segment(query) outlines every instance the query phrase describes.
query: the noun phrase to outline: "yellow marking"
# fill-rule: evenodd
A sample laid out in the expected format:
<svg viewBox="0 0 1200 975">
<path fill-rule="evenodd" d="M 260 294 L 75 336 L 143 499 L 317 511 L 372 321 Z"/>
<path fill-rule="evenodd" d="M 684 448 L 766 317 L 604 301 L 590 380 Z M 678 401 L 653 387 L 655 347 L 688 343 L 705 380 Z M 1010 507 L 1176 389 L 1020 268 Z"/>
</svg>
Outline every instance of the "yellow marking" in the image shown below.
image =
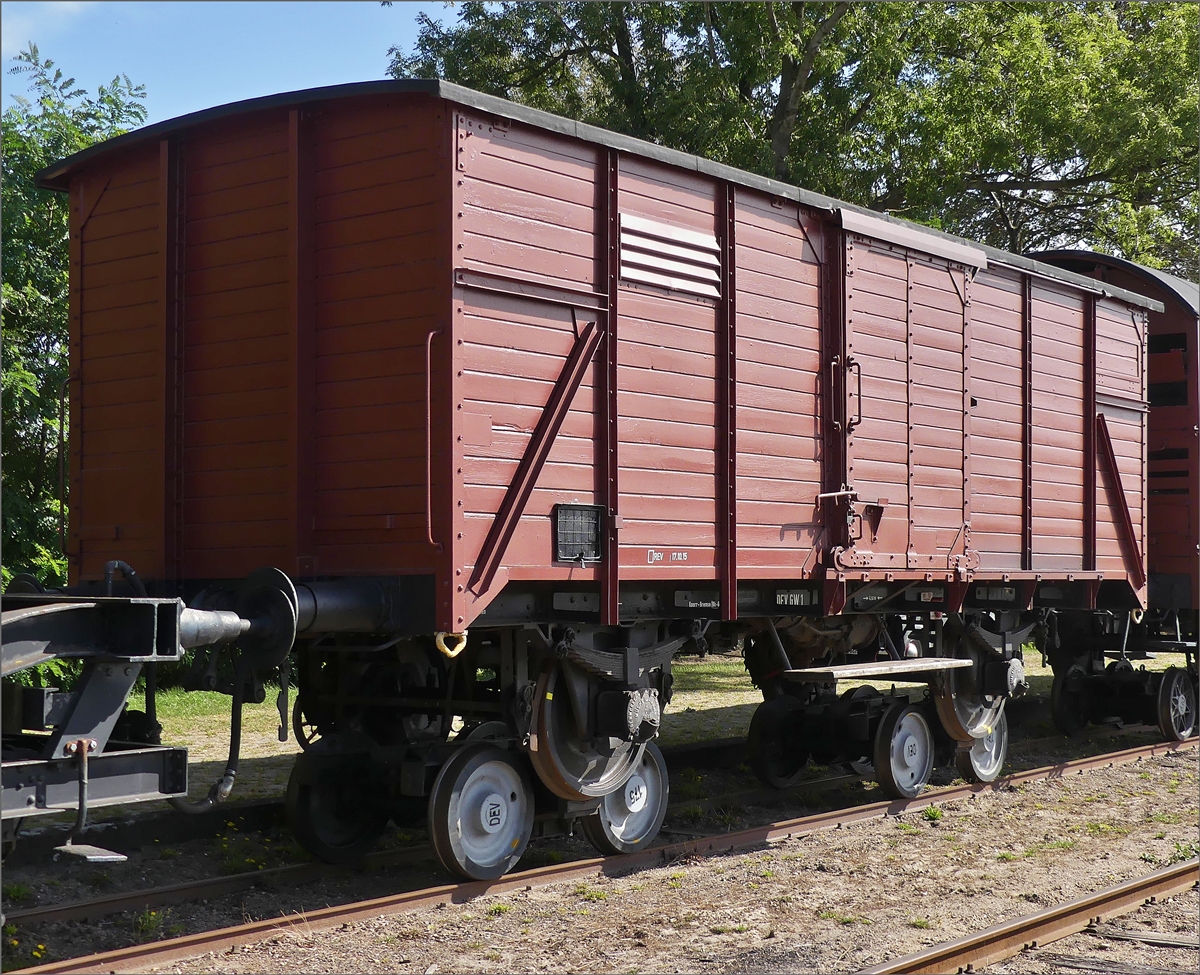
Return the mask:
<svg viewBox="0 0 1200 975">
<path fill-rule="evenodd" d="M 547 692 L 544 699 L 548 701 L 553 700 L 553 692 Z"/>
</svg>

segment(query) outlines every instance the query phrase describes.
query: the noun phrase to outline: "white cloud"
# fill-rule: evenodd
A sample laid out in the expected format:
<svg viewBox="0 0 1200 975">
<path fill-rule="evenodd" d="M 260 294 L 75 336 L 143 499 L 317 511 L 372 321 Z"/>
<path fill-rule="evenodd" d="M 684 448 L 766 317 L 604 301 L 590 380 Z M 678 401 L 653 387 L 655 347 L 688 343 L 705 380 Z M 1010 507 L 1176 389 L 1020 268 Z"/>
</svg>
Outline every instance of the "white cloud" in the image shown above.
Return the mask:
<svg viewBox="0 0 1200 975">
<path fill-rule="evenodd" d="M 31 41 L 43 48 L 48 47 L 48 43 L 63 30 L 71 26 L 89 9 L 98 5 L 94 0 L 58 0 L 54 2 L 4 2 L 0 7 L 0 56 L 6 63 Z"/>
</svg>

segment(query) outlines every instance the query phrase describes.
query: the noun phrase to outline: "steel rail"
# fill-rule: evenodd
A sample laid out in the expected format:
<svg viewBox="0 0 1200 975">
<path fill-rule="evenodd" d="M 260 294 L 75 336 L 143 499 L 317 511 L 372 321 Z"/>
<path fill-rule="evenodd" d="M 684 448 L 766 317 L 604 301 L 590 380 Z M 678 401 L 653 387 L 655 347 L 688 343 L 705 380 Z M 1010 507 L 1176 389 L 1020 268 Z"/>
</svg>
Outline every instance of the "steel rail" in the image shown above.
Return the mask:
<svg viewBox="0 0 1200 975">
<path fill-rule="evenodd" d="M 23 924 L 44 923 L 55 921 L 88 920 L 128 910 L 140 910 L 239 892 L 266 883 L 282 881 L 294 884 L 350 872 L 364 867 L 370 869 L 418 862 L 432 858 L 432 849 L 427 843 L 368 854 L 362 861 L 349 867 L 317 862 L 293 863 L 230 875 L 137 890 L 102 897 L 10 911 L 5 916 L 6 922 Z M 782 790 L 762 789 L 735 792 L 713 797 L 679 801 L 669 804 L 668 810 L 715 808 L 734 801 L 779 802 L 797 793 L 820 791 L 862 781 L 866 777 L 854 774 L 819 778 L 801 782 Z M 708 835 L 692 833 L 697 837 Z"/>
<path fill-rule="evenodd" d="M 1200 882 L 1200 858 L 1187 861 L 1036 913 L 992 926 L 978 933 L 944 943 L 862 970 L 860 975 L 899 975 L 909 973 L 939 973 L 968 971 L 1007 959 L 1026 949 L 1042 946 L 1087 929 L 1090 925 L 1131 912 L 1161 897 L 1168 897 L 1186 890 Z"/>
<path fill-rule="evenodd" d="M 1195 747 L 1197 738 L 1183 742 L 1157 743 L 1017 773 L 989 782 L 930 790 L 911 800 L 886 801 L 820 813 L 726 834 L 682 841 L 629 854 L 563 863 L 510 874 L 497 880 L 456 883 L 258 921 L 41 965 L 22 970 L 30 975 L 45 973 L 114 973 L 152 964 L 159 965 L 208 952 L 217 951 L 274 936 L 294 928 L 309 931 L 421 909 L 443 903 L 462 903 L 486 895 L 494 895 L 602 875 L 618 875 L 686 857 L 710 855 L 806 835 L 855 823 L 915 812 L 932 805 L 1008 789 L 1016 785 L 1130 763 Z"/>
</svg>

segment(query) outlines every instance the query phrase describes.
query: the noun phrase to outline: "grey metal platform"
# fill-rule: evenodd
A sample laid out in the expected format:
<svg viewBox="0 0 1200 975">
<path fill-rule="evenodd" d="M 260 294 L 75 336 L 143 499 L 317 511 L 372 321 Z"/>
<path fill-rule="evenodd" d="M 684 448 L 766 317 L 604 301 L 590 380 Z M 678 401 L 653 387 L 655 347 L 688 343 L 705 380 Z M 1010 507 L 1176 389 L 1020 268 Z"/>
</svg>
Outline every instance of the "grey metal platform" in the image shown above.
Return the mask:
<svg viewBox="0 0 1200 975">
<path fill-rule="evenodd" d="M 973 660 L 958 658 L 910 658 L 906 660 L 869 662 L 822 667 L 783 670 L 781 676 L 786 679 L 802 683 L 827 682 L 842 679 L 859 679 L 869 677 L 900 677 L 969 667 L 973 666 Z"/>
</svg>

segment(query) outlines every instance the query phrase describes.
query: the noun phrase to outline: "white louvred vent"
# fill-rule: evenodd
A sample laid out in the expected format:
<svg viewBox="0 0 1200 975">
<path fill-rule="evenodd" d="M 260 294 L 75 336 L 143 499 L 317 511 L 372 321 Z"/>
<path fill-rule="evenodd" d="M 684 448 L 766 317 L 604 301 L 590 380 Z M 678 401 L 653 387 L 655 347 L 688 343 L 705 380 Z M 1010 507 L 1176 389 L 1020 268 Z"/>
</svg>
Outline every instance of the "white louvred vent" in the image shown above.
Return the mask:
<svg viewBox="0 0 1200 975">
<path fill-rule="evenodd" d="M 720 249 L 717 237 L 622 213 L 620 217 L 620 273 L 623 280 L 647 284 L 702 297 L 720 298 Z"/>
</svg>

